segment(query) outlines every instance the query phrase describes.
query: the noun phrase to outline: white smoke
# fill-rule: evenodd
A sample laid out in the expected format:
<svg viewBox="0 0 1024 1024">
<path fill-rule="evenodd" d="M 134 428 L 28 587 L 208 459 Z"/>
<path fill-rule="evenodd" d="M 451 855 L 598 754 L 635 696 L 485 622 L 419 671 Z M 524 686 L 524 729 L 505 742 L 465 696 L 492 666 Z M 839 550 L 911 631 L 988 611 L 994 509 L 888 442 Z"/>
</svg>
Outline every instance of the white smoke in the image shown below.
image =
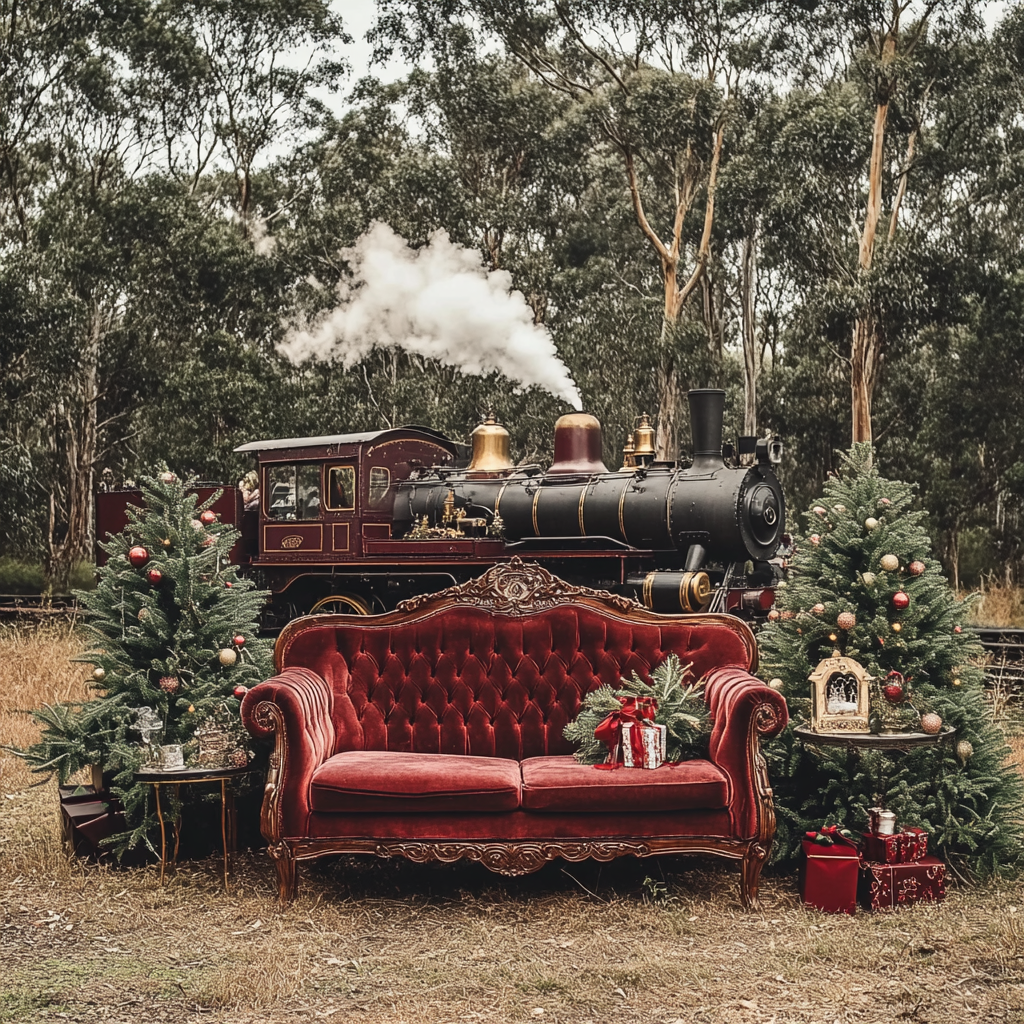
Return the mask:
<svg viewBox="0 0 1024 1024">
<path fill-rule="evenodd" d="M 538 385 L 580 410 L 581 397 L 546 328 L 533 323 L 533 313 L 521 292 L 513 289 L 510 275 L 504 270 L 486 272 L 477 253 L 452 242 L 444 230 L 434 233 L 426 246 L 415 251 L 387 225 L 376 221 L 345 255 L 352 268 L 352 282 L 339 285 L 340 304 L 314 324 L 290 332 L 280 348 L 295 363 L 311 357 L 341 360 L 346 369 L 359 362 L 375 347 L 398 348 L 457 367 L 467 374 L 482 375 L 496 371 L 527 386 Z"/>
</svg>

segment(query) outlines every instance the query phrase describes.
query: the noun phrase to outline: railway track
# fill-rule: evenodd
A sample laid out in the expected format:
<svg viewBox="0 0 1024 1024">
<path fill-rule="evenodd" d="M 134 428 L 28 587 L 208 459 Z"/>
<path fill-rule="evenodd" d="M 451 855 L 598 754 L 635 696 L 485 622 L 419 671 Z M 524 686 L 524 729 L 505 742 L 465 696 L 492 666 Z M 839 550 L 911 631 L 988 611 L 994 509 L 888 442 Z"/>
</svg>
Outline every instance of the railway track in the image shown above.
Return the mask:
<svg viewBox="0 0 1024 1024">
<path fill-rule="evenodd" d="M 0 594 L 0 621 L 34 621 L 41 622 L 60 618 L 71 619 L 77 617 L 79 613 L 78 601 L 70 595 L 53 597 L 20 594 L 16 595 Z"/>
<path fill-rule="evenodd" d="M 1019 707 L 1024 696 L 1024 628 L 985 627 L 974 627 L 988 658 L 985 673 L 988 694 L 997 713 L 1004 713 L 1012 707 Z"/>
</svg>

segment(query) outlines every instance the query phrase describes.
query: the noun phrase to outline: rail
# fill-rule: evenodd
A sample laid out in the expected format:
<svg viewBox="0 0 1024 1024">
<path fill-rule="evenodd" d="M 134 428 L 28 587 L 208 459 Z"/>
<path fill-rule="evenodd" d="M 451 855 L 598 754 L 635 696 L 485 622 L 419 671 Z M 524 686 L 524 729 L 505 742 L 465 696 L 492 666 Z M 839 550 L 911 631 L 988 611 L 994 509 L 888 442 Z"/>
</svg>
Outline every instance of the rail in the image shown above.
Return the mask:
<svg viewBox="0 0 1024 1024">
<path fill-rule="evenodd" d="M 77 600 L 71 595 L 50 596 L 18 594 L 0 594 L 0 621 L 33 621 L 40 622 L 60 618 L 75 619 L 79 614 L 79 606 Z"/>
</svg>

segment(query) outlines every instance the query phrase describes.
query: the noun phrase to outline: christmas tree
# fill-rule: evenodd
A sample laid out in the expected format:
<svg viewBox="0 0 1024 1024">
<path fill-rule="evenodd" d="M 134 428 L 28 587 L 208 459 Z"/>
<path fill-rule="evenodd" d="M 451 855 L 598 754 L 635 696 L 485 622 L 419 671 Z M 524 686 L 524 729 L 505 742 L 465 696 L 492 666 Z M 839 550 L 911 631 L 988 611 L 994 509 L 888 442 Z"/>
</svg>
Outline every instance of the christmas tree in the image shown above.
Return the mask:
<svg viewBox="0 0 1024 1024">
<path fill-rule="evenodd" d="M 108 556 L 95 590 L 76 593 L 87 614 L 85 628 L 96 647 L 77 660 L 92 664 L 96 698 L 86 703 L 47 706 L 32 713 L 43 727 L 40 741 L 21 754 L 37 772 L 56 773 L 62 785 L 79 769 L 100 764 L 124 810 L 128 831 L 114 837 L 111 844 L 118 853 L 142 843 L 148 846 L 155 819 L 149 785 L 136 781 L 134 773 L 154 760 L 158 745 L 182 744 L 186 763 L 195 763 L 200 752 L 197 729 L 219 734 L 231 762 L 241 767 L 249 760 L 238 710 L 246 689 L 272 674 L 271 643 L 257 638 L 258 617 L 268 594 L 238 575 L 228 556 L 239 532 L 219 522 L 211 508 L 218 493 L 202 504 L 172 473 L 164 472 L 158 479 L 143 479 L 144 510 L 128 506 L 128 528 L 101 546 Z"/>
<path fill-rule="evenodd" d="M 882 799 L 903 824 L 924 826 L 930 833 L 930 848 L 963 874 L 991 871 L 1020 858 L 1023 829 L 1024 785 L 984 701 L 980 645 L 964 624 L 968 606 L 954 596 L 931 550 L 924 512 L 914 509 L 912 487 L 882 478 L 873 466 L 871 445 L 859 443 L 843 456 L 841 472 L 826 482 L 823 496 L 804 516 L 806 527 L 779 593 L 777 613 L 759 634 L 762 674 L 787 698 L 793 722 L 767 749 L 779 821 L 775 858 L 796 856 L 801 836 L 827 821 L 865 830 L 868 809 Z M 906 732 L 926 727 L 956 730 L 945 741 L 903 751 L 858 750 L 803 743 L 792 728 L 808 722 L 811 702 L 808 678 L 819 662 L 836 654 L 855 660 L 876 680 L 871 701 L 871 730 L 887 725 Z"/>
</svg>

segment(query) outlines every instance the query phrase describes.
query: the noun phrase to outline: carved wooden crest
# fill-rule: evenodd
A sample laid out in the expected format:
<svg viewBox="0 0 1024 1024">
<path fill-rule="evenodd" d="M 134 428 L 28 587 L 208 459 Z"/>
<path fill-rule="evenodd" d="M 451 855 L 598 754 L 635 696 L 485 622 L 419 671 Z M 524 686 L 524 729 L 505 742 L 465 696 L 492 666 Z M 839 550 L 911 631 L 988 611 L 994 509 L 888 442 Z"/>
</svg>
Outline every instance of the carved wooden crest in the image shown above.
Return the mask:
<svg viewBox="0 0 1024 1024">
<path fill-rule="evenodd" d="M 822 660 L 809 677 L 811 684 L 811 729 L 816 732 L 848 732 L 869 733 L 870 676 L 865 668 L 853 659 L 844 657 L 831 657 Z"/>
<path fill-rule="evenodd" d="M 422 595 L 400 602 L 397 607 L 398 611 L 409 612 L 444 598 L 510 615 L 525 615 L 580 597 L 586 597 L 600 600 L 620 611 L 629 612 L 643 607 L 632 599 L 589 588 L 574 586 L 557 577 L 539 565 L 514 556 L 509 562 L 496 564 L 478 577 L 434 594 Z"/>
</svg>

